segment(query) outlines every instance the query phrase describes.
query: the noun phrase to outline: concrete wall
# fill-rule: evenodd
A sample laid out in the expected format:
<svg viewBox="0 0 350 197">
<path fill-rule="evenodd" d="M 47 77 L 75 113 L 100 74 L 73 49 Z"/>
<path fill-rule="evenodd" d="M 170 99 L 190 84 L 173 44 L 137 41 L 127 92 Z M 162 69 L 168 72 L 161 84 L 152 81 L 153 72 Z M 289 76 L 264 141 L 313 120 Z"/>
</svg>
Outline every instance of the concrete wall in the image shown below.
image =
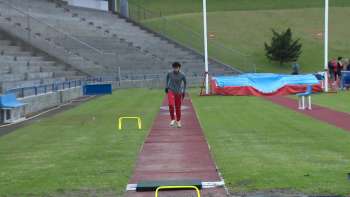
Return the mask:
<svg viewBox="0 0 350 197">
<path fill-rule="evenodd" d="M 57 93 L 60 94 L 60 99 L 60 103 L 64 103 L 68 102 L 72 100 L 74 100 L 83 96 L 83 89 L 80 85 L 80 87 L 73 88 L 65 90 L 58 91 Z"/>
<path fill-rule="evenodd" d="M 95 9 L 108 11 L 108 1 L 96 0 L 62 0 L 68 2 L 68 5 L 76 6 L 81 7 L 83 7 Z"/>
<path fill-rule="evenodd" d="M 26 114 L 30 114 L 33 113 L 49 108 L 53 107 L 59 104 L 60 103 L 58 103 L 60 99 L 59 97 L 60 95 L 55 92 L 50 92 L 52 93 L 43 94 L 35 96 L 31 96 L 23 98 L 19 98 L 18 101 L 22 103 L 29 103 L 27 104 L 29 105 L 25 106 L 26 110 Z"/>
<path fill-rule="evenodd" d="M 26 113 L 29 114 L 33 113 L 49 108 L 65 103 L 66 103 L 72 100 L 82 97 L 83 93 L 83 88 L 81 87 L 75 87 L 77 88 L 73 88 L 45 94 L 41 94 L 36 96 L 31 96 L 23 98 L 19 98 L 18 101 L 22 103 L 27 103 L 30 104 L 26 106 Z"/>
</svg>

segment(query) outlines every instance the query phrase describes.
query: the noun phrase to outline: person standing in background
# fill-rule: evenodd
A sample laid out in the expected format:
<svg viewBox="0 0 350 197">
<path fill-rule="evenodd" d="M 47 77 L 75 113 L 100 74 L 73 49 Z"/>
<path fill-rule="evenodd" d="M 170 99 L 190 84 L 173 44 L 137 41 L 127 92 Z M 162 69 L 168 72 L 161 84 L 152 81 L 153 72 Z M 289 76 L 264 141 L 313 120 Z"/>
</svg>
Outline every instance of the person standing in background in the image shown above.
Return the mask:
<svg viewBox="0 0 350 197">
<path fill-rule="evenodd" d="M 338 80 L 337 80 L 338 82 L 337 83 L 339 89 L 341 86 L 341 72 L 343 71 L 344 67 L 342 64 L 342 59 L 343 59 L 342 57 L 338 57 L 337 69 L 338 73 Z"/>
<path fill-rule="evenodd" d="M 334 83 L 334 70 L 335 66 L 333 64 L 333 60 L 329 60 L 328 65 L 328 70 L 331 82 L 332 83 Z"/>
<path fill-rule="evenodd" d="M 299 64 L 298 64 L 296 59 L 293 59 L 292 76 L 293 75 L 298 75 L 299 73 Z"/>
<path fill-rule="evenodd" d="M 337 83 L 338 75 L 338 71 L 336 59 L 334 59 L 332 63 L 332 64 L 334 67 L 334 85 L 338 84 Z"/>
<path fill-rule="evenodd" d="M 346 68 L 346 71 L 350 71 L 350 63 L 349 63 Z"/>
</svg>

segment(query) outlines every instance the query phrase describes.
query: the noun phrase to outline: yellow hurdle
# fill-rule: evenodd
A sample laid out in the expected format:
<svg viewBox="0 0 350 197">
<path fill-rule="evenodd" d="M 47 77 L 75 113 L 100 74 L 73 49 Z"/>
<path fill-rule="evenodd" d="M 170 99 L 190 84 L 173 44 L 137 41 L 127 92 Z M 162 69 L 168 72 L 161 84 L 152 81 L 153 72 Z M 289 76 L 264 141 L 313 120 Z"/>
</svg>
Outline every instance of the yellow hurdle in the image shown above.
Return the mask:
<svg viewBox="0 0 350 197">
<path fill-rule="evenodd" d="M 155 197 L 158 197 L 158 190 L 163 189 L 185 189 L 189 188 L 196 189 L 198 197 L 200 197 L 200 193 L 197 187 L 193 186 L 160 186 L 162 187 L 158 187 L 155 194 Z"/>
<path fill-rule="evenodd" d="M 121 130 L 122 126 L 122 119 L 138 119 L 138 127 L 140 131 L 141 129 L 141 119 L 138 117 L 123 117 L 119 118 L 119 130 Z"/>
</svg>

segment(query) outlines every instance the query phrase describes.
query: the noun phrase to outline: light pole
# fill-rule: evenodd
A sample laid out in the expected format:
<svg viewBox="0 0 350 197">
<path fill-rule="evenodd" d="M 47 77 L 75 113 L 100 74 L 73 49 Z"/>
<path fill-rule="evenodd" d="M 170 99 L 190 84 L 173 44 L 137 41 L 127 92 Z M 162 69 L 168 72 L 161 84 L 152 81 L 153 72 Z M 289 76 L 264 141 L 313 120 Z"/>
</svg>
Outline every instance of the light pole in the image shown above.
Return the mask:
<svg viewBox="0 0 350 197">
<path fill-rule="evenodd" d="M 325 54 L 324 58 L 325 70 L 325 92 L 328 92 L 328 18 L 329 0 L 325 0 Z"/>
<path fill-rule="evenodd" d="M 208 85 L 208 59 L 207 42 L 207 27 L 206 10 L 206 0 L 203 0 L 203 11 L 204 33 L 204 40 L 205 56 L 205 77 L 206 83 L 205 81 L 206 85 L 206 94 L 209 94 L 208 89 L 209 88 Z"/>
</svg>

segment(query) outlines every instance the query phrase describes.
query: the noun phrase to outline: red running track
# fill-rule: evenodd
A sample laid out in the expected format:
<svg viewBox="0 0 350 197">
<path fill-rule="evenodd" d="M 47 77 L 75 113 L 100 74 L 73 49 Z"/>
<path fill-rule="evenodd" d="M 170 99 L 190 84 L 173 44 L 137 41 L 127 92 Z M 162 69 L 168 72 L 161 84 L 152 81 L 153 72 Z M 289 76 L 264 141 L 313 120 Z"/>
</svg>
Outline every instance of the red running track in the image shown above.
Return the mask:
<svg viewBox="0 0 350 197">
<path fill-rule="evenodd" d="M 141 180 L 173 180 L 196 179 L 202 179 L 202 182 L 222 182 L 212 157 L 209 148 L 192 103 L 187 92 L 186 96 L 182 103 L 182 116 L 181 120 L 182 128 L 173 127 L 169 126 L 170 120 L 169 110 L 167 96 L 165 98 L 141 151 L 133 172 L 133 175 L 129 184 L 136 184 Z M 227 191 L 223 188 L 209 188 L 200 190 L 201 196 L 222 197 L 227 196 Z M 181 190 L 176 191 L 162 191 L 158 193 L 164 196 L 196 196 L 195 190 Z M 156 192 L 135 192 L 130 192 L 129 197 L 154 197 Z"/>
<path fill-rule="evenodd" d="M 341 128 L 345 130 L 350 131 L 350 126 L 349 122 L 350 118 L 350 114 L 323 107 L 318 105 L 312 104 L 311 108 L 313 109 L 311 110 L 306 109 L 304 110 L 298 110 L 299 104 L 297 99 L 281 96 L 275 96 L 271 97 L 267 96 L 264 97 L 260 97 L 262 98 L 269 101 L 279 105 L 298 112 L 313 118 L 332 125 Z"/>
</svg>

